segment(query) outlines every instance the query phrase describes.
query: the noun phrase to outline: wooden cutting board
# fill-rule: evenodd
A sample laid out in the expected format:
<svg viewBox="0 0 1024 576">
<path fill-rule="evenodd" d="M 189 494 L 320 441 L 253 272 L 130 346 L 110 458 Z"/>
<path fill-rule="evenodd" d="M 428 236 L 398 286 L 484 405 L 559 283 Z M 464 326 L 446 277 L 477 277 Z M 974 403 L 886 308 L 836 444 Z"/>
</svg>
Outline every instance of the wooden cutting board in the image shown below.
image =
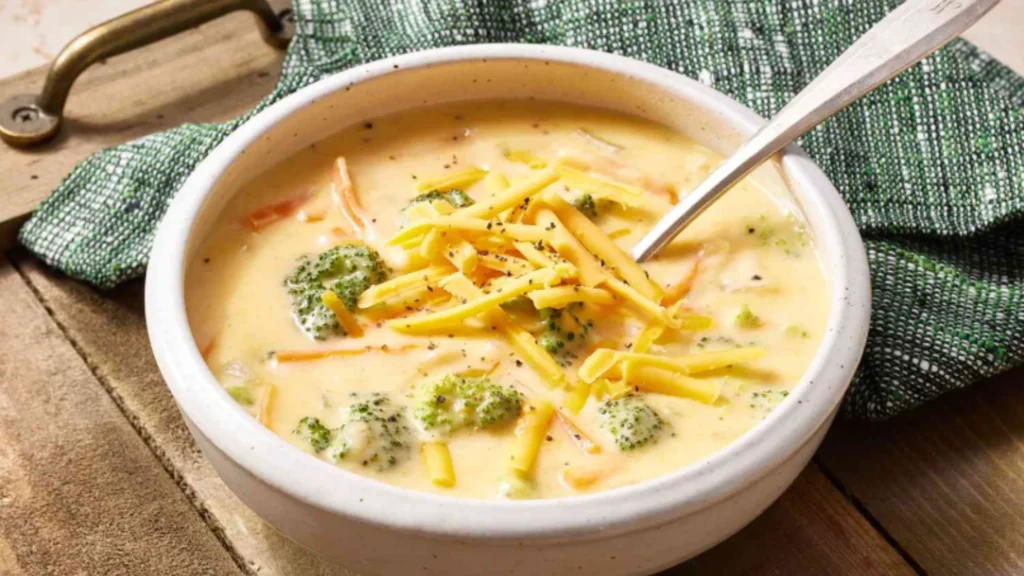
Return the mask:
<svg viewBox="0 0 1024 576">
<path fill-rule="evenodd" d="M 77 80 L 68 101 L 64 126 L 56 139 L 44 145 L 24 150 L 12 148 L 0 143 L 0 245 L 0 252 L 13 245 L 17 228 L 76 164 L 92 153 L 116 144 L 187 122 L 214 122 L 228 120 L 250 109 L 275 87 L 284 53 L 264 44 L 250 14 L 236 13 L 163 41 L 93 66 Z M 40 90 L 47 69 L 39 68 L 0 81 L 0 100 L 15 94 L 35 94 Z"/>
</svg>

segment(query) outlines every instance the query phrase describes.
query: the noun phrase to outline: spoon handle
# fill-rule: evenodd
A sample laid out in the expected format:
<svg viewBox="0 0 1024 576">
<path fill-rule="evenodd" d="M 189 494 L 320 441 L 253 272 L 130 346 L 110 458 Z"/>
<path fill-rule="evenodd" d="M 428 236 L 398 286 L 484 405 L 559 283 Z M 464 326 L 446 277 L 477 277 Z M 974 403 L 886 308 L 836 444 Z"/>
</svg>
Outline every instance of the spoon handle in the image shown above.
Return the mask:
<svg viewBox="0 0 1024 576">
<path fill-rule="evenodd" d="M 729 188 L 774 154 L 823 121 L 951 40 L 988 12 L 1000 0 L 908 0 L 873 27 L 808 85 L 746 143 L 719 166 L 698 186 L 675 205 L 631 251 L 636 262 L 645 262 L 667 244 Z"/>
</svg>

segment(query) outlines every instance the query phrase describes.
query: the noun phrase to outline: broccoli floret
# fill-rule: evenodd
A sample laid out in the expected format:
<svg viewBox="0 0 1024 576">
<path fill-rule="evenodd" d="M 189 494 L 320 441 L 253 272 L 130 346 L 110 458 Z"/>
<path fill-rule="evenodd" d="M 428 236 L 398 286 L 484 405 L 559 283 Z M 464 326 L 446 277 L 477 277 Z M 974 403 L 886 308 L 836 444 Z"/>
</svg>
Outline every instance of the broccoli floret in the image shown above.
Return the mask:
<svg viewBox="0 0 1024 576">
<path fill-rule="evenodd" d="M 578 210 L 588 218 L 592 220 L 596 219 L 598 215 L 597 204 L 593 196 L 587 192 L 578 196 L 573 203 L 577 210 Z"/>
<path fill-rule="evenodd" d="M 599 420 L 599 426 L 613 436 L 616 444 L 620 449 L 625 451 L 639 448 L 649 443 L 657 441 L 658 436 L 668 425 L 657 412 L 652 409 L 638 397 L 630 395 L 607 401 L 598 408 Z"/>
<path fill-rule="evenodd" d="M 789 391 L 781 390 L 759 390 L 750 392 L 750 408 L 761 409 L 766 412 L 770 411 L 778 404 L 789 396 Z"/>
<path fill-rule="evenodd" d="M 746 329 L 759 328 L 762 324 L 762 320 L 758 316 L 754 314 L 745 303 L 740 309 L 736 315 L 734 321 L 737 327 Z"/>
<path fill-rule="evenodd" d="M 410 201 L 409 206 L 418 203 L 427 201 L 440 200 L 446 201 L 455 208 L 461 208 L 469 206 L 476 202 L 462 191 L 457 189 L 451 189 L 445 192 L 435 190 L 424 193 L 417 196 Z"/>
<path fill-rule="evenodd" d="M 403 461 L 409 455 L 411 430 L 403 407 L 392 403 L 390 397 L 382 393 L 363 394 L 353 393 L 349 396 L 353 402 L 341 409 L 341 425 L 333 431 L 333 440 L 328 453 L 331 458 L 338 460 L 352 460 L 360 462 L 364 466 L 375 465 L 378 470 L 385 470 L 393 467 Z"/>
<path fill-rule="evenodd" d="M 545 329 L 537 338 L 538 344 L 546 350 L 550 355 L 557 355 L 564 349 L 566 341 L 562 334 L 558 330 Z"/>
<path fill-rule="evenodd" d="M 789 324 L 784 327 L 784 333 L 790 336 L 797 337 L 804 339 L 808 339 L 810 336 L 809 332 L 804 328 L 799 325 Z"/>
<path fill-rule="evenodd" d="M 322 424 L 318 418 L 312 417 L 304 417 L 299 422 L 293 433 L 301 437 L 307 441 L 316 453 L 321 452 L 329 446 L 332 440 L 333 434 L 331 430 Z"/>
<path fill-rule="evenodd" d="M 536 310 L 531 300 L 525 296 L 518 296 L 505 302 L 500 305 L 503 310 L 510 314 L 536 314 Z"/>
<path fill-rule="evenodd" d="M 410 428 L 403 407 L 394 405 L 386 394 L 379 393 L 365 394 L 351 393 L 351 403 L 341 408 L 340 415 L 341 424 L 337 428 L 331 429 L 322 424 L 317 417 L 303 417 L 293 432 L 307 441 L 317 454 L 327 450 L 329 458 L 336 460 L 355 460 L 366 466 L 375 465 L 378 470 L 386 470 L 402 462 L 410 452 Z"/>
<path fill-rule="evenodd" d="M 561 356 L 571 358 L 574 350 L 584 343 L 594 323 L 590 320 L 584 321 L 575 314 L 583 305 L 575 302 L 564 309 L 543 309 L 539 311 L 544 322 L 544 328 L 537 338 L 539 344 L 553 356 Z"/>
<path fill-rule="evenodd" d="M 537 323 L 540 319 L 538 311 L 531 300 L 524 296 L 519 296 L 501 304 L 502 310 L 508 314 L 514 322 L 520 325 L 532 325 Z"/>
<path fill-rule="evenodd" d="M 513 420 L 520 414 L 522 400 L 520 394 L 512 388 L 500 386 L 485 377 L 469 377 L 453 374 L 419 386 L 416 395 L 416 403 L 412 416 L 425 432 L 445 436 L 465 427 L 484 428 Z"/>
<path fill-rule="evenodd" d="M 387 278 L 387 268 L 375 250 L 361 244 L 348 244 L 332 248 L 314 257 L 306 255 L 299 258 L 295 269 L 283 282 L 291 301 L 294 319 L 301 330 L 309 336 L 317 340 L 322 340 L 333 334 L 346 334 L 334 315 L 321 301 L 321 294 L 327 290 L 333 290 L 349 309 L 354 309 L 359 296 L 372 285 L 382 282 Z"/>
<path fill-rule="evenodd" d="M 238 403 L 244 406 L 250 406 L 254 403 L 250 389 L 244 385 L 237 385 L 226 388 L 226 390 L 231 397 Z"/>
</svg>

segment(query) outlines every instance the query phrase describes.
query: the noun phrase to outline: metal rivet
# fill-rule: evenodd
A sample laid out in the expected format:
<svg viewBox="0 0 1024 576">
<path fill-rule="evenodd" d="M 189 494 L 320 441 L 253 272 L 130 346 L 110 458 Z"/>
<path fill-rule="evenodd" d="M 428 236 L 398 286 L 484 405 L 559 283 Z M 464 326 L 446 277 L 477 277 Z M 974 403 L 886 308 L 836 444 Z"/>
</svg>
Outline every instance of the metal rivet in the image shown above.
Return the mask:
<svg viewBox="0 0 1024 576">
<path fill-rule="evenodd" d="M 39 111 L 35 107 L 17 107 L 12 113 L 12 119 L 17 122 L 25 124 L 37 121 L 39 118 Z"/>
</svg>

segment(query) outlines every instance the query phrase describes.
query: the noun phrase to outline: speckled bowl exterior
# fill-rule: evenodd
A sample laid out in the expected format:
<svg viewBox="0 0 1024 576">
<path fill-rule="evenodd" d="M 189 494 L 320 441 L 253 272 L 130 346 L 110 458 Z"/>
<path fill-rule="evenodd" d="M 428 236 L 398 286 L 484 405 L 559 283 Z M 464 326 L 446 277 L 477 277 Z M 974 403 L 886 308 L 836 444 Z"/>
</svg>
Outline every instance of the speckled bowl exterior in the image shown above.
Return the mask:
<svg viewBox="0 0 1024 576">
<path fill-rule="evenodd" d="M 764 121 L 731 99 L 689 78 L 631 59 L 579 49 L 524 45 L 474 45 L 414 53 L 344 71 L 308 86 L 256 115 L 215 149 L 183 186 L 159 227 L 145 285 L 149 335 L 160 368 L 196 440 L 227 485 L 261 517 L 299 543 L 364 574 L 647 574 L 678 563 L 720 542 L 755 518 L 789 486 L 815 451 L 834 416 L 863 351 L 870 315 L 870 288 L 865 248 L 845 204 L 825 175 L 796 147 L 790 147 L 777 163 L 762 168 L 756 176 L 790 190 L 790 200 L 805 217 L 833 292 L 827 330 L 813 364 L 786 400 L 764 420 L 730 446 L 684 469 L 635 485 L 578 497 L 528 501 L 472 500 L 405 490 L 362 477 L 302 453 L 259 424 L 228 396 L 205 365 L 187 324 L 184 284 L 191 256 L 211 229 L 229 197 L 263 169 L 352 124 L 397 111 L 444 102 L 501 98 L 535 98 L 602 107 L 641 116 L 671 127 L 724 155 L 735 149 Z"/>
</svg>

